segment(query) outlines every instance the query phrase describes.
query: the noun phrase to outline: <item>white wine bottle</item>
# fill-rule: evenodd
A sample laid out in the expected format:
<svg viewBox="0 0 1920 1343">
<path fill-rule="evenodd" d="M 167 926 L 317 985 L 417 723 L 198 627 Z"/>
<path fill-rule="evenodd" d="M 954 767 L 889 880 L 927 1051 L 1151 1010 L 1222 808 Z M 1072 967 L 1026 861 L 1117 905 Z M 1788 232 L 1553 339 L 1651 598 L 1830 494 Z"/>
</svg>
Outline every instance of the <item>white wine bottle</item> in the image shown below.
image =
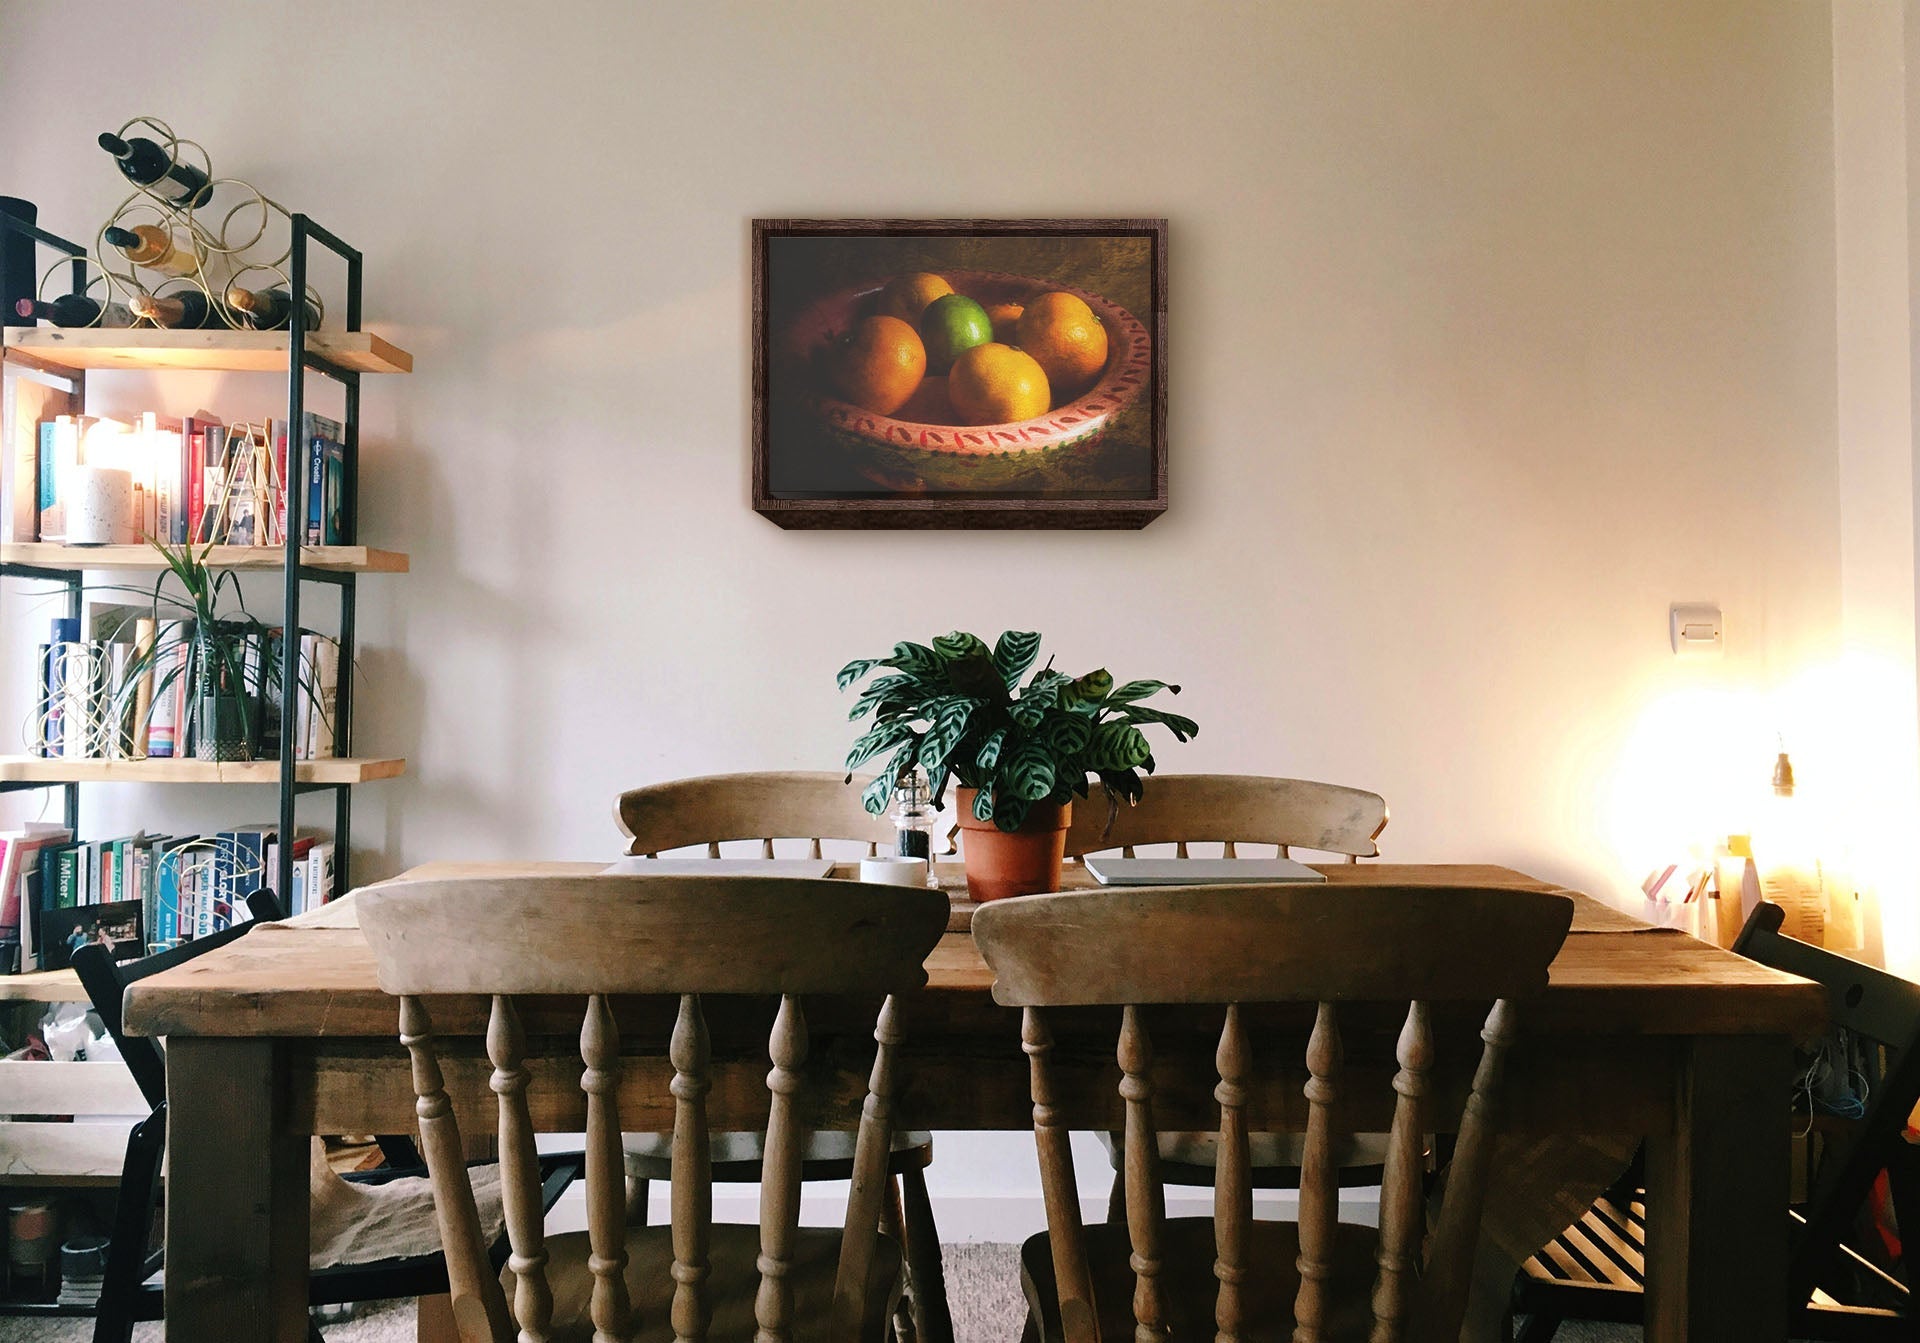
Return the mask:
<svg viewBox="0 0 1920 1343">
<path fill-rule="evenodd" d="M 230 307 L 244 315 L 252 328 L 265 330 L 286 328 L 289 324 L 292 307 L 289 291 L 281 286 L 255 291 L 235 284 L 226 290 L 226 301 Z M 311 330 L 318 327 L 321 317 L 319 309 L 311 296 L 305 296 L 305 329 Z"/>
<path fill-rule="evenodd" d="M 163 199 L 177 206 L 203 207 L 211 197 L 212 186 L 206 173 L 191 165 L 180 162 L 165 148 L 151 139 L 136 137 L 130 140 L 109 133 L 98 136 L 98 144 L 115 158 L 120 171 L 128 180 L 148 188 Z"/>
<path fill-rule="evenodd" d="M 183 329 L 224 328 L 226 324 L 207 295 L 196 288 L 186 288 L 163 295 L 139 294 L 131 300 L 129 306 L 134 315 L 162 328 Z"/>
<path fill-rule="evenodd" d="M 130 229 L 111 226 L 104 231 L 104 240 L 121 251 L 131 263 L 165 274 L 176 276 L 192 276 L 200 269 L 198 259 L 190 245 L 168 231 L 150 224 L 139 224 Z"/>
</svg>

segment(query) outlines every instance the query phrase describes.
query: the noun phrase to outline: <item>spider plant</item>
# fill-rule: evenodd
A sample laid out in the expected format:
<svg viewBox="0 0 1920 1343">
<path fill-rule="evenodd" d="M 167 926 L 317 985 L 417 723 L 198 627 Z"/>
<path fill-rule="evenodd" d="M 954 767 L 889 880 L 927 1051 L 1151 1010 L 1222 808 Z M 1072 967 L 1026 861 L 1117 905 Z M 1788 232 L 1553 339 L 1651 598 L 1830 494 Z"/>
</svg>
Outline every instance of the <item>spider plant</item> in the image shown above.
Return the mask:
<svg viewBox="0 0 1920 1343">
<path fill-rule="evenodd" d="M 1020 679 L 1039 658 L 1041 639 L 1037 633 L 1008 631 L 991 647 L 972 633 L 956 632 L 934 639 L 930 645 L 900 642 L 887 657 L 854 660 L 839 671 L 838 684 L 843 691 L 878 668 L 890 670 L 865 686 L 848 717 L 853 721 L 872 714 L 874 725 L 855 742 L 844 763 L 849 772 L 882 752 L 892 752 L 861 798 L 867 811 L 881 813 L 899 779 L 918 766 L 928 773 L 937 807 L 950 780 L 975 790 L 973 816 L 1003 831 L 1017 831 L 1034 803 L 1089 797 L 1092 779 L 1101 783 L 1111 808 L 1137 802 L 1156 763 L 1142 726 L 1159 725 L 1183 742 L 1198 734 L 1194 721 L 1141 703 L 1163 690 L 1177 695 L 1181 687 L 1152 679 L 1118 684 L 1104 668 L 1076 677 L 1054 669 L 1051 658 L 1021 686 Z"/>
<path fill-rule="evenodd" d="M 172 546 L 149 536 L 148 541 L 166 562 L 166 570 L 156 578 L 151 591 L 119 587 L 149 597 L 156 635 L 164 621 L 192 621 L 183 657 L 173 658 L 158 637 L 130 661 L 126 683 L 115 706 L 117 719 L 124 722 L 134 707 L 136 682 L 152 676 L 151 700 L 156 703 L 182 679 L 194 693 L 188 698 L 186 727 L 191 728 L 200 758 L 251 759 L 261 740 L 260 706 L 251 690 L 277 698 L 282 677 L 279 659 L 265 656 L 271 628 L 247 610 L 237 573 L 206 564 L 212 544 Z M 261 650 L 257 686 L 247 683 L 248 646 L 257 641 Z M 179 584 L 180 596 L 165 591 L 169 576 Z M 315 688 L 303 677 L 302 683 L 311 691 Z"/>
</svg>

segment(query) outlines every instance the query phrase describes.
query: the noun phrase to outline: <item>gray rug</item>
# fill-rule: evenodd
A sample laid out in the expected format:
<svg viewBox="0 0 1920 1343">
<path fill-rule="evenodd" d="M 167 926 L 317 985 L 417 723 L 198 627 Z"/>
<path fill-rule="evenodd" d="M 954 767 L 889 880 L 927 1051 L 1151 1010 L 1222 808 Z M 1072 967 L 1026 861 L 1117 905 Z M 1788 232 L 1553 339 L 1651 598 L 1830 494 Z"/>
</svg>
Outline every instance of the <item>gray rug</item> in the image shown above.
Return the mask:
<svg viewBox="0 0 1920 1343">
<path fill-rule="evenodd" d="M 968 1244 L 945 1246 L 944 1256 L 956 1343 L 1017 1343 L 1024 1325 L 1025 1309 L 1018 1284 L 1017 1247 L 1009 1245 Z M 411 1343 L 414 1337 L 414 1307 L 411 1301 L 372 1304 L 361 1307 L 356 1318 L 323 1328 L 328 1343 Z M 10 1343 L 86 1343 L 91 1337 L 92 1320 L 35 1321 L 0 1317 L 0 1339 Z M 1639 1328 L 1568 1323 L 1559 1330 L 1555 1343 L 1630 1343 L 1645 1337 Z M 162 1325 L 137 1325 L 135 1343 L 162 1343 Z"/>
</svg>

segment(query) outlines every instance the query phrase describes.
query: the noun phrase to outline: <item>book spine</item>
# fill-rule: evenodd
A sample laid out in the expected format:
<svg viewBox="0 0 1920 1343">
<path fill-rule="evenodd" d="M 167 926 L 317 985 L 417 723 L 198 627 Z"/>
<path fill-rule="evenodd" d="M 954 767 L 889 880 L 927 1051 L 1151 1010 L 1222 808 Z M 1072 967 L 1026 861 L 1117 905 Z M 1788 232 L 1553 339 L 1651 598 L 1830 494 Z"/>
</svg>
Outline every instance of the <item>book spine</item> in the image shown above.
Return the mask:
<svg viewBox="0 0 1920 1343">
<path fill-rule="evenodd" d="M 60 757 L 67 759 L 83 758 L 87 755 L 89 702 L 88 688 L 91 677 L 88 645 L 77 641 L 70 641 L 60 645 Z"/>
<path fill-rule="evenodd" d="M 58 876 L 54 904 L 55 908 L 68 908 L 77 907 L 79 900 L 81 855 L 78 849 L 68 848 L 61 851 L 57 856 L 57 870 Z"/>
<path fill-rule="evenodd" d="M 272 424 L 273 496 L 273 514 L 275 521 L 275 538 L 284 542 L 289 522 L 286 481 L 289 462 L 288 424 L 283 420 L 273 420 Z"/>
<path fill-rule="evenodd" d="M 151 712 L 153 706 L 155 621 L 148 616 L 135 620 L 134 659 L 140 669 L 133 693 L 133 705 L 130 732 L 132 758 L 147 759 Z"/>
<path fill-rule="evenodd" d="M 307 542 L 310 546 L 323 544 L 325 509 L 325 447 L 323 438 L 313 437 L 308 439 L 308 453 L 306 487 Z"/>
<path fill-rule="evenodd" d="M 170 947 L 177 938 L 180 894 L 180 857 L 182 850 L 177 848 L 155 853 L 155 878 L 154 917 L 150 925 L 150 935 L 160 947 Z"/>
<path fill-rule="evenodd" d="M 53 656 L 56 645 L 42 642 L 37 649 L 37 686 L 35 716 L 35 726 L 30 739 L 33 754 L 44 758 L 56 754 L 52 744 L 57 741 L 56 713 L 57 709 L 54 694 L 54 675 Z"/>
</svg>

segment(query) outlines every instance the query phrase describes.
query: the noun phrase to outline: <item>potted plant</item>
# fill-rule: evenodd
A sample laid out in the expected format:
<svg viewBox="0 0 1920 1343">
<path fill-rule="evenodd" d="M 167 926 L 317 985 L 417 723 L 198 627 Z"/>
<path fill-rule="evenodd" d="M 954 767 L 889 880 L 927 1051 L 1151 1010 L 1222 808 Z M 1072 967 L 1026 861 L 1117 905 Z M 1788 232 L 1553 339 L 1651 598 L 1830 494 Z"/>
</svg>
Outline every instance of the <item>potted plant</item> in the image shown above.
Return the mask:
<svg viewBox="0 0 1920 1343">
<path fill-rule="evenodd" d="M 265 707 L 279 701 L 280 665 L 272 655 L 273 630 L 246 610 L 237 575 L 232 570 L 215 570 L 204 563 L 209 546 L 196 553 L 191 544 L 174 547 L 150 538 L 150 542 L 166 561 L 168 570 L 156 580 L 150 597 L 156 631 L 168 619 L 191 622 L 183 654 L 175 658 L 159 640 L 134 656 L 115 717 L 126 720 L 134 705 L 135 683 L 145 675 L 153 678 L 151 699 L 155 703 L 184 677 L 189 692 L 186 726 L 192 731 L 194 757 L 205 760 L 234 761 L 254 759 L 262 747 Z M 168 574 L 185 590 L 182 598 L 162 592 Z M 221 614 L 222 597 L 230 587 L 234 610 Z"/>
<path fill-rule="evenodd" d="M 931 646 L 902 641 L 885 657 L 851 661 L 837 675 L 843 691 L 878 668 L 889 671 L 866 685 L 848 716 L 853 721 L 871 715 L 874 723 L 854 744 L 845 761 L 848 771 L 886 753 L 886 761 L 861 798 L 867 811 L 880 814 L 900 779 L 916 767 L 927 771 L 937 807 L 950 780 L 956 782 L 969 893 L 977 900 L 1057 890 L 1073 798 L 1089 798 L 1091 781 L 1098 779 L 1111 809 L 1137 802 L 1156 763 L 1142 726 L 1163 725 L 1181 742 L 1198 734 L 1194 721 L 1141 703 L 1163 690 L 1178 694 L 1180 686 L 1145 679 L 1117 686 L 1104 668 L 1076 677 L 1053 669 L 1051 658 L 1022 685 L 1019 680 L 1039 658 L 1040 635 L 1009 630 L 991 648 L 974 634 L 956 632 L 933 640 Z"/>
</svg>

